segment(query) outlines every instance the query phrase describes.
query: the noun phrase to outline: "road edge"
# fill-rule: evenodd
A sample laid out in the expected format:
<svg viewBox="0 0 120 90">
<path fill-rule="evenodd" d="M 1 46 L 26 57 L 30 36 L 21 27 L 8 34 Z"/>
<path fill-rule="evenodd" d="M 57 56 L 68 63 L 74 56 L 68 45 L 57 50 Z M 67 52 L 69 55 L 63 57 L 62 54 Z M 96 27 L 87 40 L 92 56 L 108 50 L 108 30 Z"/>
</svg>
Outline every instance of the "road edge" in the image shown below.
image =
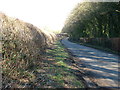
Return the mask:
<svg viewBox="0 0 120 90">
<path fill-rule="evenodd" d="M 85 80 L 87 87 L 88 88 L 101 88 L 99 86 L 92 81 L 90 79 L 87 75 L 83 75 L 82 77 L 84 81 Z M 62 39 L 61 38 L 60 42 L 64 47 L 65 49 L 71 57 L 71 58 L 75 64 L 76 60 L 77 58 L 78 60 L 78 58 L 74 56 L 66 46 L 62 43 Z"/>
</svg>

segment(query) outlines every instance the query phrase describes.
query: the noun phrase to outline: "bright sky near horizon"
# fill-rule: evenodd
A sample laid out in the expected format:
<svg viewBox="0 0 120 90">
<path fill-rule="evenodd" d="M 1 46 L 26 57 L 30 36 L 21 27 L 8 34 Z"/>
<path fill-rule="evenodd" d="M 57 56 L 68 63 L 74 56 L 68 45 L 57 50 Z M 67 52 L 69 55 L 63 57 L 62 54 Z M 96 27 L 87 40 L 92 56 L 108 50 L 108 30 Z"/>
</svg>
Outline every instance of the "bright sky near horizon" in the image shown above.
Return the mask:
<svg viewBox="0 0 120 90">
<path fill-rule="evenodd" d="M 33 24 L 36 26 L 40 27 L 42 29 L 57 30 L 61 30 L 64 25 L 64 23 L 67 17 L 70 12 L 75 6 L 78 2 L 82 2 L 84 0 L 0 0 L 0 12 L 2 12 L 8 15 L 9 16 L 14 17 Z"/>
</svg>

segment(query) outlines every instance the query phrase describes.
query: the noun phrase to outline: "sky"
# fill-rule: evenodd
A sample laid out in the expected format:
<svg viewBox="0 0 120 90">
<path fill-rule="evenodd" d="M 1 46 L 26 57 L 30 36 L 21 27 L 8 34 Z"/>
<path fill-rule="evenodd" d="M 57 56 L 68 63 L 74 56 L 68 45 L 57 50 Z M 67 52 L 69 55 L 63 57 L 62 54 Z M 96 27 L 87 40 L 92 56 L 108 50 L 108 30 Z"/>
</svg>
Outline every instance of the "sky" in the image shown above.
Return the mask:
<svg viewBox="0 0 120 90">
<path fill-rule="evenodd" d="M 57 30 L 61 30 L 64 25 L 64 23 L 66 19 L 71 11 L 75 6 L 78 3 L 84 1 L 84 0 L 0 0 L 0 12 L 2 12 L 9 16 L 17 18 L 26 22 L 32 23 L 34 25 L 42 29 L 49 30 L 53 30 L 53 31 Z M 113 0 L 85 0 L 87 1 L 113 1 Z M 115 0 L 114 1 L 118 1 L 119 0 Z"/>
<path fill-rule="evenodd" d="M 61 30 L 64 25 L 64 23 L 67 17 L 71 11 L 75 6 L 78 2 L 82 2 L 84 0 L 0 0 L 0 12 L 2 12 L 11 17 L 13 17 L 17 18 L 26 22 L 32 23 L 33 25 L 37 26 L 42 29 L 51 30 Z"/>
</svg>

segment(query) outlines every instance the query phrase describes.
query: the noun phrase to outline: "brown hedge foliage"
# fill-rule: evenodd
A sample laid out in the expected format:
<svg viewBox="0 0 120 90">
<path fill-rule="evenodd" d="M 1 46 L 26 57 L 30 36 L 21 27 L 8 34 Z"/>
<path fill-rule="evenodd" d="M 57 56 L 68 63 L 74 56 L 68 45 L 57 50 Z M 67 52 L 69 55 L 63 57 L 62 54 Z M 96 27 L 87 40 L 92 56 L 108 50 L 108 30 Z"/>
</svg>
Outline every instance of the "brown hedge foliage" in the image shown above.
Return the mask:
<svg viewBox="0 0 120 90">
<path fill-rule="evenodd" d="M 20 73 L 26 70 L 35 63 L 36 60 L 41 60 L 42 58 L 43 53 L 44 53 L 46 48 L 52 43 L 55 41 L 55 35 L 50 34 L 52 33 L 47 33 L 47 34 L 43 31 L 39 29 L 33 25 L 29 23 L 24 22 L 18 19 L 13 18 L 9 17 L 2 13 L 0 13 L 0 30 L 2 38 L 2 43 L 3 41 L 2 48 L 2 59 L 3 59 L 2 63 L 3 71 L 3 75 L 6 77 L 18 79 L 16 78 L 22 78 L 22 74 L 20 74 Z M 21 71 L 22 69 L 23 71 Z"/>
</svg>

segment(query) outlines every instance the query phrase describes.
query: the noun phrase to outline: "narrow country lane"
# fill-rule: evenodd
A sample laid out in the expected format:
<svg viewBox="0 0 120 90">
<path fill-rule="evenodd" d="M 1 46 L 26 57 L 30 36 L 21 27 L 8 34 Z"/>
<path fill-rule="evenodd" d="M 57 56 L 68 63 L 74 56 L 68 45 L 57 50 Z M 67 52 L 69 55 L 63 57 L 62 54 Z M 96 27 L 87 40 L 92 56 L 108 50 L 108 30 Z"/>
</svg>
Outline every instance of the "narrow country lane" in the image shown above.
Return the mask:
<svg viewBox="0 0 120 90">
<path fill-rule="evenodd" d="M 81 45 L 68 41 L 68 38 L 66 38 L 61 41 L 64 46 L 76 57 L 78 58 L 77 62 L 81 62 L 83 63 L 85 67 L 84 68 L 85 71 L 89 72 L 90 76 L 94 79 L 93 82 L 95 82 L 98 86 L 103 87 L 113 87 L 117 88 L 119 85 L 120 78 L 118 77 L 120 74 L 119 67 L 120 69 L 119 65 L 120 61 L 119 62 L 120 57 L 116 55 L 100 51 L 100 50 L 95 49 Z"/>
</svg>

